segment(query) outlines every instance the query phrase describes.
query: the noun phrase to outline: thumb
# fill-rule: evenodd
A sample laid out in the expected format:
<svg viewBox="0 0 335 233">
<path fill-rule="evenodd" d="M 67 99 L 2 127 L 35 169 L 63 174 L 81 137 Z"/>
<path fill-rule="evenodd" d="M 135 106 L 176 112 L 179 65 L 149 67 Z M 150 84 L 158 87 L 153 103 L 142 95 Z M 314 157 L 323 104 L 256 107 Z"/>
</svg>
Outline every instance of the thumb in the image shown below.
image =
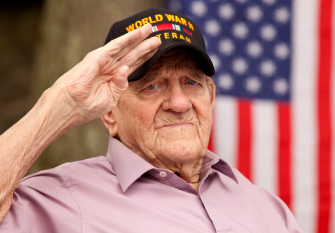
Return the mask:
<svg viewBox="0 0 335 233">
<path fill-rule="evenodd" d="M 125 90 L 126 90 L 128 86 L 128 82 L 127 78 L 128 78 L 129 67 L 125 65 L 124 65 L 118 69 L 109 83 L 110 91 L 113 93 L 121 93 Z"/>
</svg>

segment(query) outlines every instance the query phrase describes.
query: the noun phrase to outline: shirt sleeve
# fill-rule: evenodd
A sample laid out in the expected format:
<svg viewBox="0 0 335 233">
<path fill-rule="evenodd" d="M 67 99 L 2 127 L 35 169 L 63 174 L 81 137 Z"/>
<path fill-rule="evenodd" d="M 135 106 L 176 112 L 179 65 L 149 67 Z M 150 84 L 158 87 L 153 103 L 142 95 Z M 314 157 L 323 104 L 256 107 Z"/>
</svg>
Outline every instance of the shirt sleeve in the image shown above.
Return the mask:
<svg viewBox="0 0 335 233">
<path fill-rule="evenodd" d="M 290 210 L 287 206 L 281 199 L 263 188 L 257 187 L 258 188 L 259 188 L 262 194 L 270 201 L 272 205 L 276 210 L 276 212 L 280 214 L 282 218 L 285 223 L 287 228 L 290 233 L 303 233 L 298 223 Z"/>
<path fill-rule="evenodd" d="M 14 232 L 18 233 L 35 232 L 33 233 L 58 232 L 81 232 L 81 217 L 80 210 L 74 197 L 69 190 L 72 188 L 63 180 L 62 176 L 52 170 L 48 170 L 24 178 L 18 188 L 15 190 L 11 207 L 0 227 L 0 233 L 10 233 Z"/>
</svg>

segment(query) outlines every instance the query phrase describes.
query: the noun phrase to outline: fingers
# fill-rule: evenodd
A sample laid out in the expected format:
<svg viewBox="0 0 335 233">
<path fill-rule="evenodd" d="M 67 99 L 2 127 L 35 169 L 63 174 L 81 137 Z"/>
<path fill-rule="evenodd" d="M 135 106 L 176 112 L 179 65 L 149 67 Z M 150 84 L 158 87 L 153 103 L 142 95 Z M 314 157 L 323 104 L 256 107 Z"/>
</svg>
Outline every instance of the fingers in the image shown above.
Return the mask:
<svg viewBox="0 0 335 233">
<path fill-rule="evenodd" d="M 135 63 L 138 66 L 142 65 L 142 64 L 153 56 L 157 50 L 157 49 L 161 43 L 161 41 L 156 37 L 154 37 L 144 41 L 140 44 L 137 46 L 123 57 L 120 60 L 121 63 L 127 65 L 131 70 Z"/>
<path fill-rule="evenodd" d="M 133 64 L 129 67 L 129 72 L 128 76 L 129 75 L 132 73 L 139 67 L 152 57 L 157 51 L 157 49 L 147 54 L 143 57 L 139 59 Z"/>
<path fill-rule="evenodd" d="M 113 56 L 113 59 L 116 60 L 120 59 L 122 57 L 141 42 L 142 41 L 150 35 L 152 28 L 151 24 L 147 24 L 142 27 L 126 34 L 111 41 L 103 47 L 102 47 L 104 51 L 103 52 L 108 54 L 109 56 Z"/>
</svg>

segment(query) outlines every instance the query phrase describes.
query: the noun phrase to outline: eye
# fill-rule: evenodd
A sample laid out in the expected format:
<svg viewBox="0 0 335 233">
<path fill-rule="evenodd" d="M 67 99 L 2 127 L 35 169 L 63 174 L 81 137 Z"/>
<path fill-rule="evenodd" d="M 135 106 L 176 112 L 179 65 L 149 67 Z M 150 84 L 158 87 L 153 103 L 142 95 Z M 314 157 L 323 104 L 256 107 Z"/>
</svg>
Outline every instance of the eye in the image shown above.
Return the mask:
<svg viewBox="0 0 335 233">
<path fill-rule="evenodd" d="M 191 85 L 195 85 L 194 86 L 199 84 L 199 83 L 193 80 L 189 80 L 187 83 L 187 84 Z"/>
<path fill-rule="evenodd" d="M 152 84 L 146 87 L 147 90 L 152 90 L 158 87 L 160 85 L 156 84 Z"/>
</svg>

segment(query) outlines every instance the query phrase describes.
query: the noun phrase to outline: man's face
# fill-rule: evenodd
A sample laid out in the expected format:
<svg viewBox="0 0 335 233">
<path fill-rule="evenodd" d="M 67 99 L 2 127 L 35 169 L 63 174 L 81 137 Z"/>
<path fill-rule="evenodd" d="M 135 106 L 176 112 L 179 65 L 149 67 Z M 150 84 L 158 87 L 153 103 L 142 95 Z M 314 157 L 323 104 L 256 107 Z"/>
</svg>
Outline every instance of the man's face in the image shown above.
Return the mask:
<svg viewBox="0 0 335 233">
<path fill-rule="evenodd" d="M 170 166 L 175 163 L 185 163 L 188 161 L 203 157 L 206 151 L 209 139 L 212 123 L 212 109 L 214 101 L 215 86 L 195 64 L 186 59 L 181 56 L 174 56 L 169 58 L 161 59 L 144 78 L 138 81 L 130 83 L 128 88 L 122 96 L 113 112 L 117 125 L 119 137 L 124 144 L 147 161 L 154 165 L 161 163 Z"/>
</svg>

